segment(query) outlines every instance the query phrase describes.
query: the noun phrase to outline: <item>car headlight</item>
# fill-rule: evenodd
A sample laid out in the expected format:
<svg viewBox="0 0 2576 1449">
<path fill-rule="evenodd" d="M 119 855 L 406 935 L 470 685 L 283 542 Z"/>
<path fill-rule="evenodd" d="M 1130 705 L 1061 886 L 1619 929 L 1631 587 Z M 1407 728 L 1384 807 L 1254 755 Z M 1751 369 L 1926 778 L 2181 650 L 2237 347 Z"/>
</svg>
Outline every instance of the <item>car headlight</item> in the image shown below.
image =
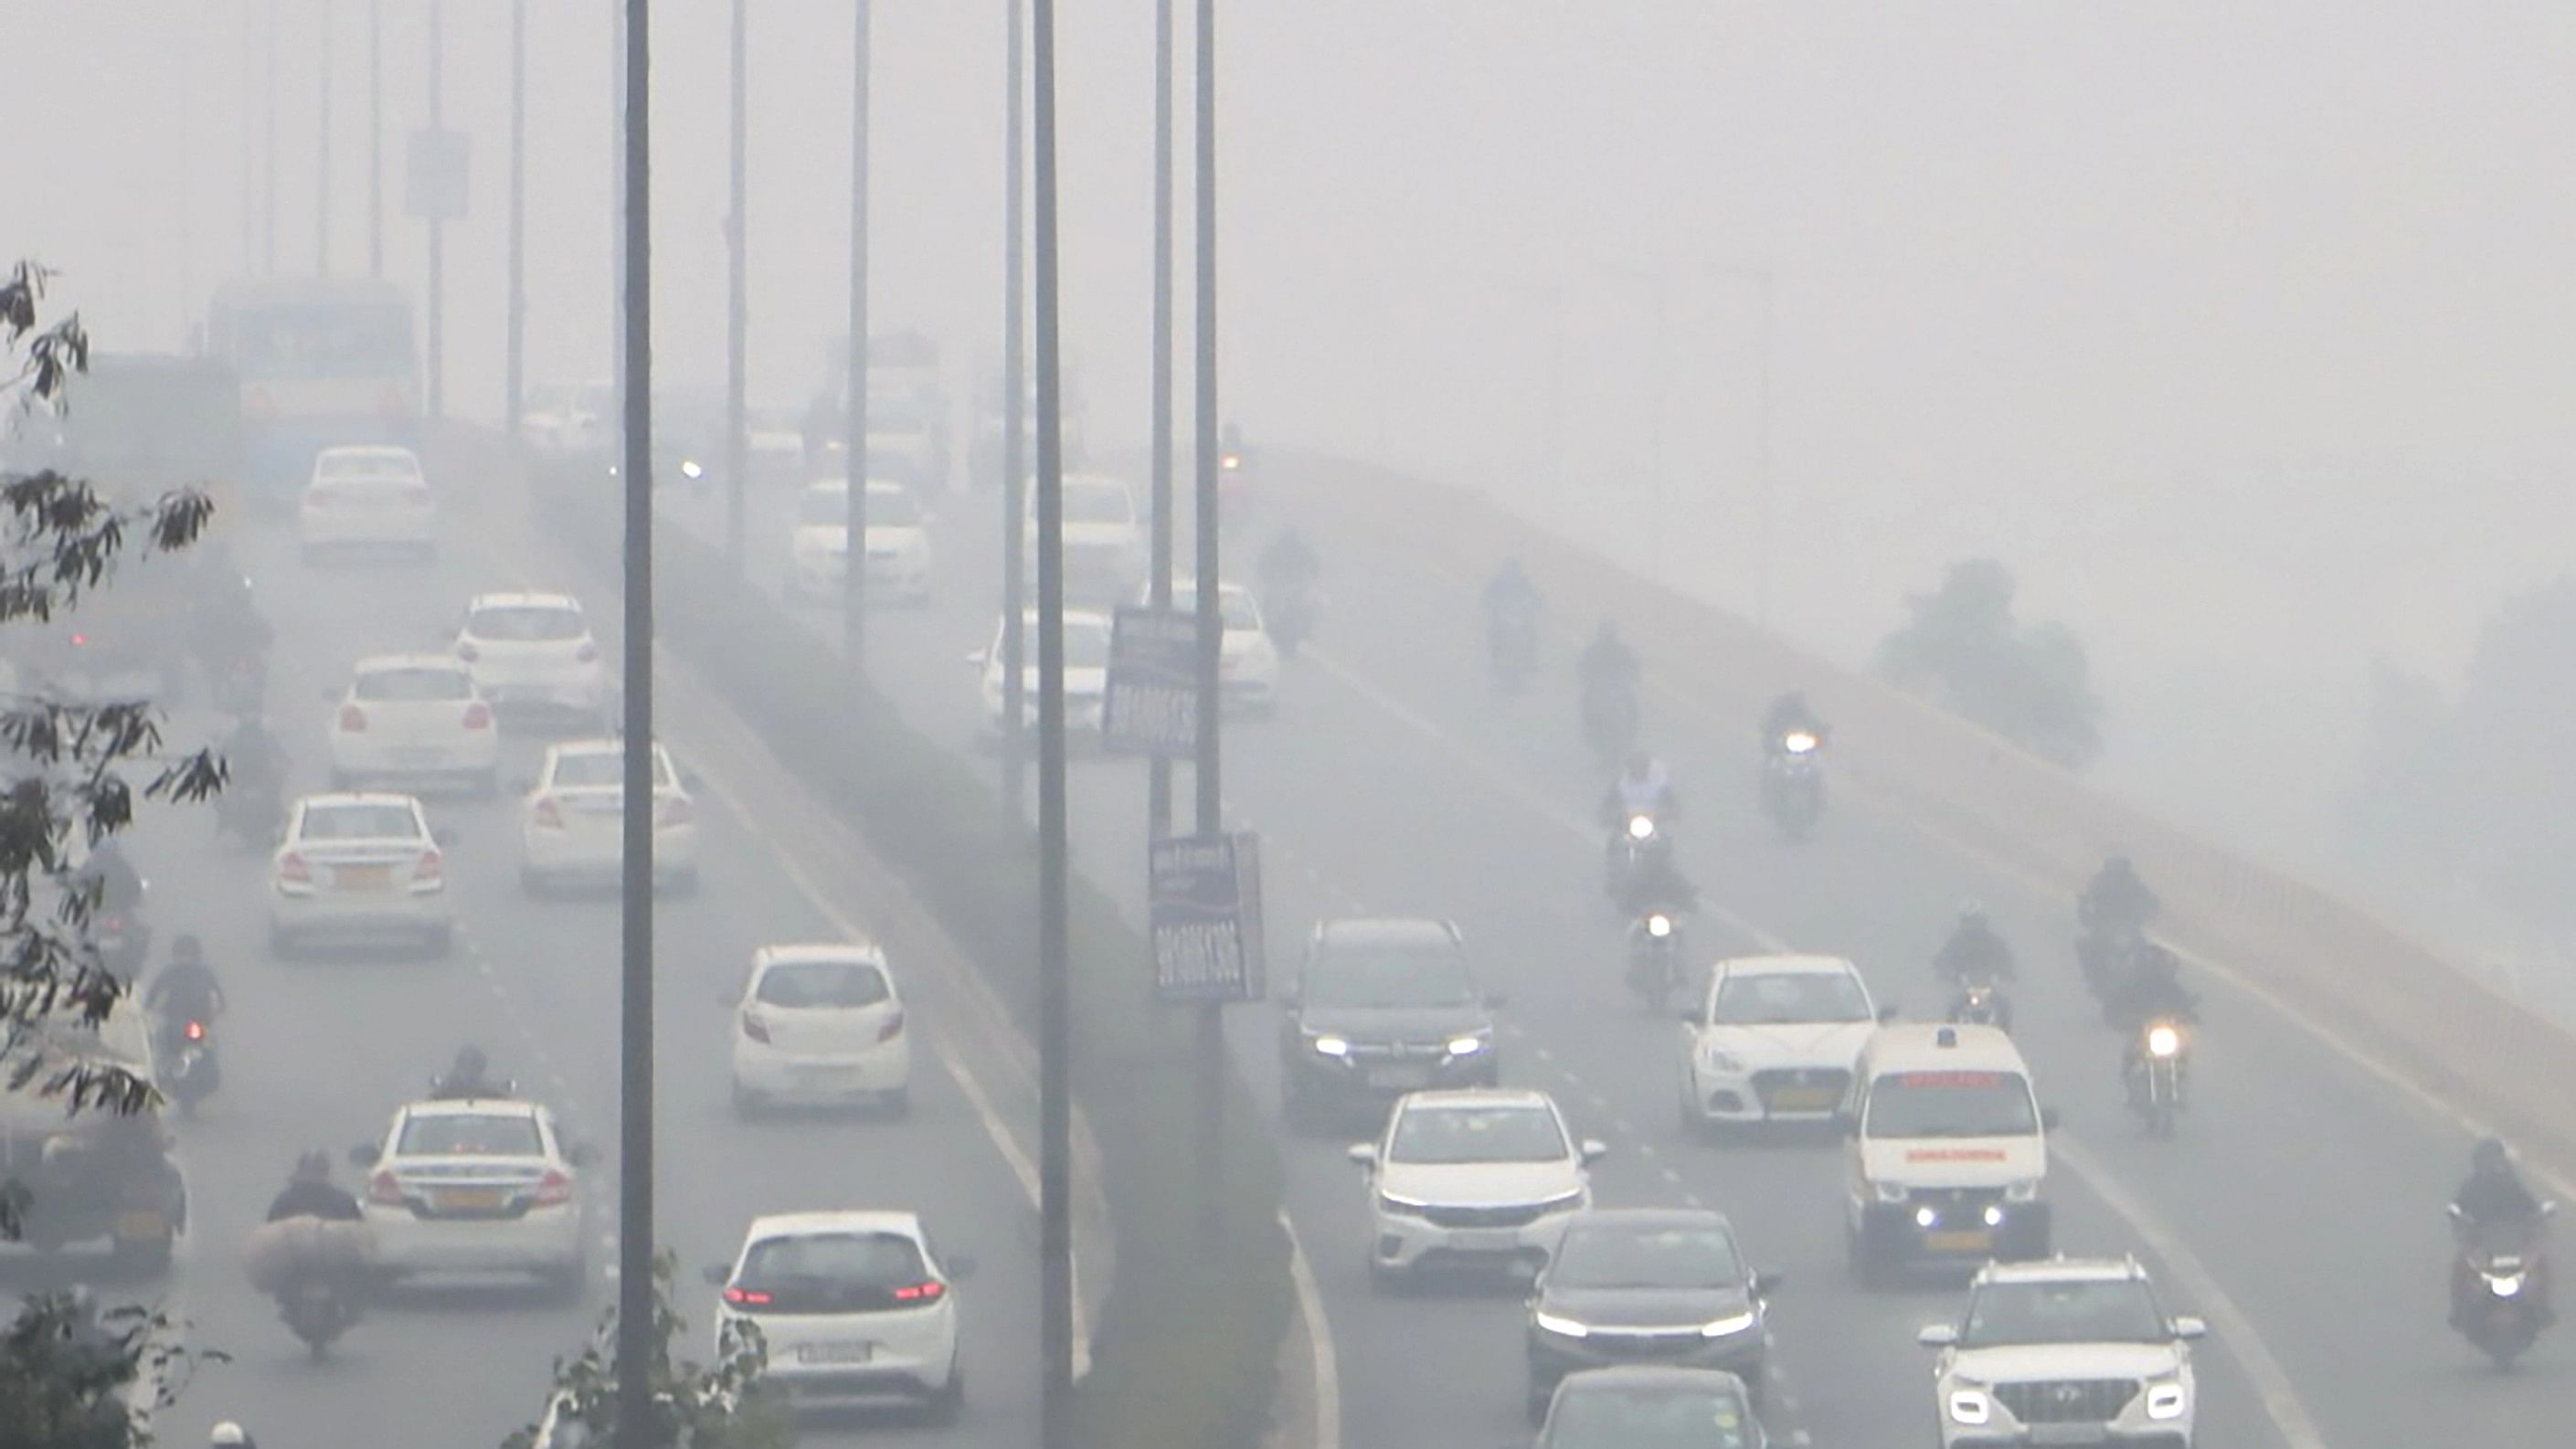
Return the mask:
<svg viewBox="0 0 2576 1449">
<path fill-rule="evenodd" d="M 2031 1178 L 2009 1184 L 2005 1191 L 2006 1199 L 2011 1202 L 2022 1203 L 2034 1202 L 2038 1199 L 2042 1185 L 2042 1178 Z"/>
<path fill-rule="evenodd" d="M 1376 1205 L 1381 1212 L 1397 1216 L 1420 1217 L 1429 1204 L 1425 1202 L 1401 1197 L 1381 1190 L 1376 1195 Z"/>
<path fill-rule="evenodd" d="M 706 469 L 694 459 L 687 459 L 682 461 L 679 470 L 683 477 L 693 481 L 702 478 Z"/>
<path fill-rule="evenodd" d="M 1755 1312 L 1748 1310 L 1743 1312 L 1718 1319 L 1703 1325 L 1700 1331 L 1703 1338 L 1712 1339 L 1724 1338 L 1749 1331 L 1755 1327 L 1758 1321 Z"/>
<path fill-rule="evenodd" d="M 1311 1039 L 1311 1046 L 1319 1054 L 1339 1059 L 1348 1057 L 1352 1048 L 1347 1039 L 1332 1035 L 1319 1035 Z"/>
<path fill-rule="evenodd" d="M 1883 1204 L 1902 1204 L 1908 1200 L 1908 1188 L 1900 1183 L 1881 1181 L 1873 1184 L 1876 1200 Z"/>
<path fill-rule="evenodd" d="M 1449 1039 L 1445 1045 L 1449 1055 L 1454 1058 L 1476 1055 L 1486 1050 L 1490 1043 L 1489 1037 L 1483 1034 L 1463 1034 Z"/>
<path fill-rule="evenodd" d="M 1913 1221 L 1918 1228 L 1930 1229 L 1939 1223 L 1939 1212 L 1929 1204 L 1917 1207 L 1913 1215 Z"/>
<path fill-rule="evenodd" d="M 1982 1389 L 1960 1388 L 1954 1390 L 1948 1395 L 1946 1407 L 1952 1421 L 1961 1425 L 1978 1426 L 1988 1423 L 1992 1414 L 1992 1405 L 1989 1397 Z"/>
<path fill-rule="evenodd" d="M 2188 1406 L 2188 1397 L 2184 1387 L 2178 1380 L 2149 1385 L 2145 1410 L 2150 1419 L 2164 1421 L 2181 1417 Z"/>
<path fill-rule="evenodd" d="M 1743 1059 L 1717 1046 L 1711 1045 L 1701 1048 L 1700 1058 L 1703 1068 L 1707 1071 L 1732 1075 L 1741 1075 L 1746 1069 Z"/>
<path fill-rule="evenodd" d="M 1588 1326 L 1577 1320 L 1542 1311 L 1534 1312 L 1533 1322 L 1543 1332 L 1565 1338 L 1580 1339 L 1588 1337 L 1589 1331 Z"/>
</svg>

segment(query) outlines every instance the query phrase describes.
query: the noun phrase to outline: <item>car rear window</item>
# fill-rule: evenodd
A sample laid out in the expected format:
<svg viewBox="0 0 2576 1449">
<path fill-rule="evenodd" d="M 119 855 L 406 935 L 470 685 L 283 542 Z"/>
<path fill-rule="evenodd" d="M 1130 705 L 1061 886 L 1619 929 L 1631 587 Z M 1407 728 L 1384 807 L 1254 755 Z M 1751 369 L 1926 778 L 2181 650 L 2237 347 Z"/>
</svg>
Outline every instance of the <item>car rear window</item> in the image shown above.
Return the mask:
<svg viewBox="0 0 2576 1449">
<path fill-rule="evenodd" d="M 623 752 L 597 751 L 558 755 L 551 780 L 553 786 L 582 788 L 620 785 L 623 781 Z M 657 788 L 666 788 L 672 783 L 666 762 L 657 755 L 655 773 Z"/>
<path fill-rule="evenodd" d="M 407 453 L 368 451 L 364 452 L 326 453 L 318 460 L 317 477 L 326 480 L 373 478 L 409 481 L 421 477 L 421 469 L 416 457 Z"/>
<path fill-rule="evenodd" d="M 552 642 L 579 639 L 587 632 L 583 616 L 578 610 L 555 606 L 485 606 L 470 611 L 465 631 L 478 639 L 507 642 Z"/>
<path fill-rule="evenodd" d="M 901 1233 L 807 1233 L 769 1238 L 753 1243 L 733 1281 L 737 1293 L 728 1296 L 737 1306 L 778 1313 L 838 1313 L 880 1311 L 916 1306 L 931 1296 L 923 1291 L 931 1276 L 918 1244 Z"/>
<path fill-rule="evenodd" d="M 416 838 L 420 833 L 415 815 L 408 806 L 390 804 L 334 804 L 307 807 L 298 834 L 304 840 L 348 840 L 402 838 Z"/>
<path fill-rule="evenodd" d="M 395 1156 L 492 1156 L 537 1157 L 543 1155 L 542 1137 L 534 1117 L 519 1115 L 485 1114 L 441 1114 L 408 1117 L 398 1135 L 394 1151 Z"/>
<path fill-rule="evenodd" d="M 356 677 L 355 697 L 363 702 L 415 702 L 464 700 L 472 695 L 470 676 L 463 670 L 430 666 L 367 670 Z"/>
<path fill-rule="evenodd" d="M 1728 1389 L 1599 1384 L 1575 1385 L 1562 1391 L 1551 1414 L 1541 1449 L 1751 1449 L 1754 1419 L 1742 1398 Z"/>
<path fill-rule="evenodd" d="M 760 976 L 754 998 L 762 1004 L 789 1009 L 860 1008 L 886 1002 L 892 994 L 882 969 L 870 963 L 846 961 L 805 961 L 776 963 Z"/>
</svg>

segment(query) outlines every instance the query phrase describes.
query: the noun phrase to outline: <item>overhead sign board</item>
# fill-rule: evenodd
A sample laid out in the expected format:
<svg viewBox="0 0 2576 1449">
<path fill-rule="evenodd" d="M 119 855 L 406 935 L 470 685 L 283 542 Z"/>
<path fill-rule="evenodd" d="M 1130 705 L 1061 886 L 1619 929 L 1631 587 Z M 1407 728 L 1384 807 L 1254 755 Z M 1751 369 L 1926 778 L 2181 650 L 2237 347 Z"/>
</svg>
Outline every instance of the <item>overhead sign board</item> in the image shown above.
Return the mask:
<svg viewBox="0 0 2576 1449">
<path fill-rule="evenodd" d="M 1195 750 L 1198 728 L 1197 664 L 1198 626 L 1194 615 L 1178 609 L 1131 606 L 1116 609 L 1103 707 L 1103 739 L 1108 748 L 1168 757 L 1187 757 Z"/>
<path fill-rule="evenodd" d="M 1266 995 L 1266 964 L 1257 835 L 1244 832 L 1206 836 L 1166 837 L 1149 845 L 1150 917 L 1158 999 L 1168 1003 L 1221 1003 L 1258 1001 Z"/>
<path fill-rule="evenodd" d="M 456 130 L 422 128 L 409 135 L 406 174 L 406 213 L 413 218 L 435 221 L 457 221 L 467 214 L 469 152 L 467 134 Z"/>
</svg>

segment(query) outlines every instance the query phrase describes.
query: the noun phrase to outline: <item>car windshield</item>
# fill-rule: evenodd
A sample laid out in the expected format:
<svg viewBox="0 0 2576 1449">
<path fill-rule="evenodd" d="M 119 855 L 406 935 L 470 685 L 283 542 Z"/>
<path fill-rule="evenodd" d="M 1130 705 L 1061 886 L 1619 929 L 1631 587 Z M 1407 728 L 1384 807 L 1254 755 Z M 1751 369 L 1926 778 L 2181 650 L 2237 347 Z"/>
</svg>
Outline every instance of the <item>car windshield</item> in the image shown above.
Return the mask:
<svg viewBox="0 0 2576 1449">
<path fill-rule="evenodd" d="M 1063 485 L 1062 500 L 1064 522 L 1087 524 L 1127 524 L 1133 521 L 1133 500 L 1124 485 L 1112 482 L 1068 482 Z"/>
<path fill-rule="evenodd" d="M 1317 952 L 1306 968 L 1303 984 L 1306 1002 L 1312 1007 L 1347 1009 L 1429 1009 L 1470 1006 L 1478 1001 L 1478 994 L 1464 958 L 1455 947 L 1444 941 L 1413 944 L 1332 944 Z"/>
<path fill-rule="evenodd" d="M 1718 1024 L 1750 1025 L 1833 1022 L 1854 1023 L 1871 1020 L 1870 1005 L 1857 982 L 1843 973 L 1767 973 L 1759 974 L 1730 974 L 1719 988 L 1712 1020 Z"/>
<path fill-rule="evenodd" d="M 543 1156 L 541 1135 L 535 1119 L 530 1116 L 489 1114 L 440 1114 L 408 1117 L 393 1149 L 396 1156 L 479 1156 L 534 1157 Z"/>
<path fill-rule="evenodd" d="M 416 838 L 420 833 L 413 810 L 405 804 L 348 804 L 313 805 L 306 809 L 297 834 L 302 841 L 318 841 Z"/>
<path fill-rule="evenodd" d="M 866 962 L 821 960 L 776 963 L 760 976 L 754 995 L 761 1004 L 790 1009 L 860 1008 L 886 1002 L 892 993 L 881 968 Z"/>
<path fill-rule="evenodd" d="M 1741 1286 L 1746 1279 L 1729 1231 L 1719 1224 L 1642 1226 L 1610 1222 L 1577 1222 L 1566 1234 L 1547 1274 L 1550 1286 L 1585 1289 L 1711 1289 Z"/>
<path fill-rule="evenodd" d="M 1111 645 L 1111 630 L 1106 622 L 1068 616 L 1064 624 L 1065 665 L 1069 670 L 1108 668 Z M 1038 668 L 1037 627 L 1036 615 L 1025 617 L 1023 633 L 1023 667 L 1026 674 L 1034 676 Z M 1004 644 L 997 628 L 990 656 L 998 665 Z"/>
<path fill-rule="evenodd" d="M 2164 1343 L 2172 1337 L 2151 1289 L 2138 1279 L 2024 1282 L 1994 1282 L 1978 1287 L 1971 1297 L 1961 1335 L 1962 1346 L 2094 1343 Z"/>
<path fill-rule="evenodd" d="M 369 670 L 356 675 L 354 694 L 358 700 L 370 702 L 415 702 L 464 700 L 472 695 L 470 676 L 463 670 L 433 666 L 420 666 Z"/>
<path fill-rule="evenodd" d="M 1403 1112 L 1395 1128 L 1388 1153 L 1391 1162 L 1437 1164 L 1562 1161 L 1571 1154 L 1555 1115 L 1542 1105 L 1500 1105 L 1417 1107 Z"/>
<path fill-rule="evenodd" d="M 363 478 L 417 479 L 423 475 L 416 455 L 400 450 L 335 450 L 322 453 L 317 460 L 315 477 L 320 480 L 341 480 Z"/>
<path fill-rule="evenodd" d="M 885 1232 L 807 1233 L 768 1238 L 752 1244 L 734 1278 L 728 1299 L 738 1307 L 773 1313 L 868 1311 L 910 1306 L 922 1302 L 921 1289 L 932 1278 L 918 1245 L 905 1235 Z"/>
<path fill-rule="evenodd" d="M 580 788 L 614 786 L 623 784 L 623 752 L 611 749 L 558 754 L 551 778 L 552 786 Z M 655 788 L 667 788 L 671 782 L 668 764 L 656 751 Z"/>
<path fill-rule="evenodd" d="M 2020 1073 L 1980 1071 L 1897 1072 L 1878 1077 L 1872 1084 L 1867 1105 L 1865 1135 L 1881 1138 L 1970 1137 L 2019 1136 L 2037 1132 L 2039 1125 L 2028 1082 Z"/>
<path fill-rule="evenodd" d="M 555 605 L 496 605 L 475 608 L 468 617 L 465 631 L 476 639 L 507 642 L 554 642 L 580 639 L 587 631 L 580 611 Z"/>
<path fill-rule="evenodd" d="M 1556 1399 L 1539 1449 L 1752 1449 L 1754 1418 L 1738 1394 L 1721 1387 L 1650 1387 L 1632 1384 L 1576 1385 L 1567 1386 Z"/>
</svg>

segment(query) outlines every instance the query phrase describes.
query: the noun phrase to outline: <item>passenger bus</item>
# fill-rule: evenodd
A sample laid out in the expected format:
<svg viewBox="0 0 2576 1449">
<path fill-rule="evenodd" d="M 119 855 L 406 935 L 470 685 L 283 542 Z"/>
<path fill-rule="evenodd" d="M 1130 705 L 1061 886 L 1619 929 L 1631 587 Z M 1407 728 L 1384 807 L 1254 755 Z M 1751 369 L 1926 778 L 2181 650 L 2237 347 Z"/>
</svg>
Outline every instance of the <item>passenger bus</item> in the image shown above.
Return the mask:
<svg viewBox="0 0 2576 1449">
<path fill-rule="evenodd" d="M 367 443 L 417 445 L 420 411 L 420 385 L 409 296 L 391 284 L 360 279 L 267 279 L 232 283 L 218 290 L 210 305 L 205 337 L 207 351 L 238 374 L 254 484 L 264 502 L 292 500 L 306 479 L 314 453 L 325 446 Z"/>
</svg>

